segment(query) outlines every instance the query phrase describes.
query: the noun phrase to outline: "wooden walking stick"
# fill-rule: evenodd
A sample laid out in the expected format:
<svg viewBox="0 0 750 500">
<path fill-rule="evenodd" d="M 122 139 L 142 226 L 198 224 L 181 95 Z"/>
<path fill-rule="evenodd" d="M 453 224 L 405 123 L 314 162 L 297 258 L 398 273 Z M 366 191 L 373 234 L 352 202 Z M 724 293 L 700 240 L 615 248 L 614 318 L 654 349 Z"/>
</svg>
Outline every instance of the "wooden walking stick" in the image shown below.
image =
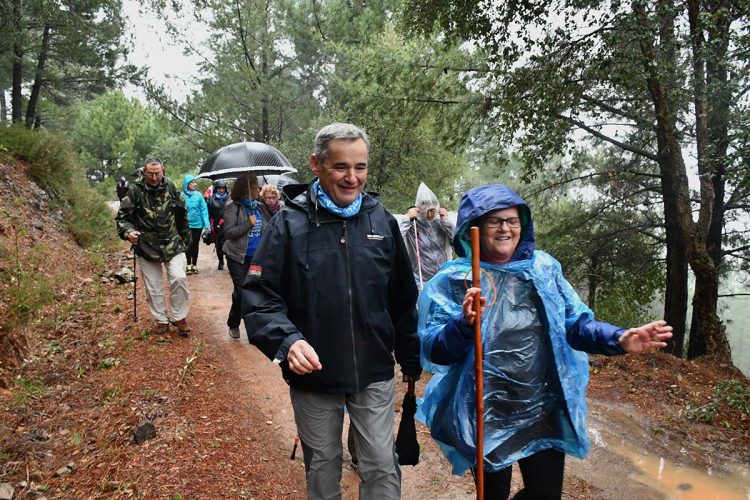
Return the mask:
<svg viewBox="0 0 750 500">
<path fill-rule="evenodd" d="M 137 321 L 137 279 L 136 264 L 137 260 L 136 251 L 136 245 L 132 245 L 131 250 L 132 248 L 133 254 L 133 287 L 133 317 L 134 321 Z"/>
<path fill-rule="evenodd" d="M 474 324 L 475 370 L 476 392 L 476 471 L 475 475 L 477 484 L 477 500 L 483 500 L 484 496 L 483 472 L 483 450 L 484 428 L 483 416 L 484 412 L 483 395 L 483 355 L 481 325 L 481 293 L 474 296 L 474 309 L 476 313 Z M 470 228 L 472 259 L 472 286 L 480 289 L 480 230 L 475 226 Z"/>
</svg>

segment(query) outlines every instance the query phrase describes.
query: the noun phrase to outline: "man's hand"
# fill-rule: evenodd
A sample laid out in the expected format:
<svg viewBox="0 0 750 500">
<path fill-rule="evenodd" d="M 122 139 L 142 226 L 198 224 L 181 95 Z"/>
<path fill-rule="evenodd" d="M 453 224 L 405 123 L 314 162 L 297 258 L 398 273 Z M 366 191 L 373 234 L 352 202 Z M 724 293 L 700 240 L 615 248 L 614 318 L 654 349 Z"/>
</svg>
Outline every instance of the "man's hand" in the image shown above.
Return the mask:
<svg viewBox="0 0 750 500">
<path fill-rule="evenodd" d="M 251 226 L 255 226 L 257 222 L 257 219 L 255 215 L 251 213 L 249 216 L 249 219 Z"/>
<path fill-rule="evenodd" d="M 130 243 L 134 245 L 138 243 L 140 234 L 142 233 L 138 232 L 140 231 L 134 230 L 128 234 L 127 238 Z"/>
<path fill-rule="evenodd" d="M 304 340 L 298 340 L 291 345 L 287 357 L 289 368 L 295 373 L 299 375 L 304 375 L 323 369 L 317 354 L 311 345 Z"/>
<path fill-rule="evenodd" d="M 443 220 L 447 217 L 448 213 L 446 209 L 441 207 L 438 211 L 439 216 L 441 220 Z"/>
<path fill-rule="evenodd" d="M 413 220 L 417 217 L 418 211 L 419 210 L 415 207 L 411 207 L 407 212 L 406 215 L 409 220 Z"/>
<path fill-rule="evenodd" d="M 667 346 L 666 341 L 672 337 L 672 327 L 668 325 L 665 321 L 659 320 L 647 324 L 640 327 L 628 329 L 619 339 L 620 346 L 628 353 L 639 353 L 651 349 L 662 348 Z"/>
</svg>

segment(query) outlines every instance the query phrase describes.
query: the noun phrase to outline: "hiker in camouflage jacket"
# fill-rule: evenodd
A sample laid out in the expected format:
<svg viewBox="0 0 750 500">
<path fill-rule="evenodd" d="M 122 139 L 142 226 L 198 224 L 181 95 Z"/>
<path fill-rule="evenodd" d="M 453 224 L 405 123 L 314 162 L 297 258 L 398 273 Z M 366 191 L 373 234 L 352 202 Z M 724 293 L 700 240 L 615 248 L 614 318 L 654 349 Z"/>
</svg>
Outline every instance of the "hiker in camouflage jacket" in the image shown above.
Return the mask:
<svg viewBox="0 0 750 500">
<path fill-rule="evenodd" d="M 160 159 L 154 157 L 145 159 L 142 177 L 135 181 L 122 201 L 116 219 L 118 236 L 132 243 L 137 254 L 146 291 L 146 297 L 151 312 L 157 322 L 156 329 L 158 333 L 168 332 L 170 319 L 183 337 L 189 332 L 186 319 L 189 309 L 189 292 L 187 284 L 185 251 L 190 241 L 190 236 L 185 203 L 173 183 L 165 177 L 163 164 Z M 170 285 L 170 312 L 167 311 L 162 278 L 162 262 L 166 267 Z"/>
</svg>

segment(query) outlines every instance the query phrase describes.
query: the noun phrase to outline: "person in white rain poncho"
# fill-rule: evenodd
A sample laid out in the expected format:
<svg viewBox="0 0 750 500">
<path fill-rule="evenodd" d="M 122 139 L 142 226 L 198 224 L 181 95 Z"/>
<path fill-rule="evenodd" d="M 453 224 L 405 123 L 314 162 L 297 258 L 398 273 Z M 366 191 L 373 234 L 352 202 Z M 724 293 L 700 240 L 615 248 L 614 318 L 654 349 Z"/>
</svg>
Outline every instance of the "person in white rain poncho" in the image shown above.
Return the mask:
<svg viewBox="0 0 750 500">
<path fill-rule="evenodd" d="M 625 329 L 595 320 L 592 311 L 584 304 L 562 274 L 560 265 L 551 255 L 535 249 L 533 222 L 528 206 L 515 192 L 501 184 L 470 189 L 461 200 L 453 246 L 459 258 L 445 265 L 425 286 L 419 300 L 419 334 L 422 341 L 422 366 L 435 374 L 426 388 L 416 417 L 426 425 L 459 476 L 468 468 L 476 469 L 476 421 L 473 323 L 477 316 L 472 306 L 476 293 L 483 293 L 481 323 L 484 389 L 484 434 L 483 445 L 484 489 L 486 498 L 507 498 L 510 491 L 512 464 L 518 461 L 525 487 L 515 498 L 561 498 L 565 454 L 583 458 L 590 448 L 586 430 L 585 392 L 589 377 L 587 353 L 611 355 L 634 353 L 665 346 L 673 328 L 658 320 L 637 328 Z M 471 249 L 468 238 L 470 226 L 480 227 L 481 288 L 471 288 Z"/>
<path fill-rule="evenodd" d="M 413 267 L 415 280 L 421 289 L 423 283 L 432 278 L 442 265 L 451 258 L 451 241 L 453 237 L 454 225 L 449 219 L 445 208 L 441 208 L 436 196 L 424 183 L 420 183 L 417 193 L 415 205 L 408 210 L 405 219 L 400 220 L 400 228 Z"/>
</svg>

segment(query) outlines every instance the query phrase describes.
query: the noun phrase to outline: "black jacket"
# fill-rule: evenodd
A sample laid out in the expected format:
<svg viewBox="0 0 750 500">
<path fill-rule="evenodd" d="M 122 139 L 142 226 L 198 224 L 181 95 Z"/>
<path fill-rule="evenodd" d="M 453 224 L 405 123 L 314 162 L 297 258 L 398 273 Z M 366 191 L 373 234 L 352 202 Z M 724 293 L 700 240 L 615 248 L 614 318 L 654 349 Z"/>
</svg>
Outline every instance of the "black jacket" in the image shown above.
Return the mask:
<svg viewBox="0 0 750 500">
<path fill-rule="evenodd" d="M 297 389 L 329 393 L 354 393 L 372 383 L 392 379 L 394 372 L 393 352 L 405 375 L 421 374 L 419 339 L 416 330 L 416 300 L 418 294 L 409 259 L 396 220 L 379 202 L 376 196 L 365 194 L 360 214 L 348 219 L 341 218 L 316 205 L 309 197 L 307 185 L 286 185 L 283 191 L 290 201 L 272 220 L 261 241 L 242 289 L 242 312 L 250 341 L 271 359 L 280 361 L 285 379 Z M 297 375 L 289 370 L 286 360 L 289 347 L 298 339 L 305 339 L 317 352 L 323 369 L 307 375 Z"/>
</svg>

